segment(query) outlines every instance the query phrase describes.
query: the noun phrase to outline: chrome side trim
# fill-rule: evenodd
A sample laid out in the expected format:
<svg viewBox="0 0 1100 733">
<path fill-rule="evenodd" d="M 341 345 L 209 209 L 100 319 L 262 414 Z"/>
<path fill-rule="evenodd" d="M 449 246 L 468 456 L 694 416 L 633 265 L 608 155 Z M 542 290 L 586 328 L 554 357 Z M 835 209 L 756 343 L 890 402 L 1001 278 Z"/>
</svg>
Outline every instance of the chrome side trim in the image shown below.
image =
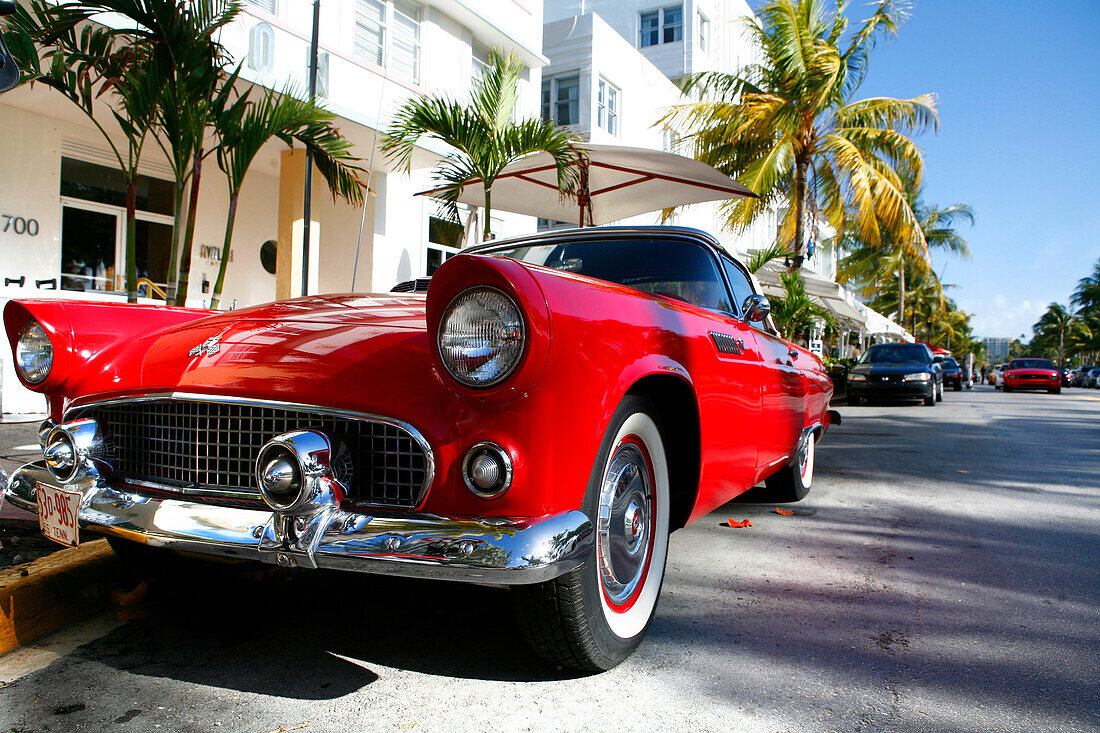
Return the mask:
<svg viewBox="0 0 1100 733">
<path fill-rule="evenodd" d="M 69 422 L 88 410 L 118 404 L 127 404 L 167 400 L 245 405 L 291 409 L 356 420 L 371 421 L 403 429 L 416 441 L 424 452 L 426 464 L 425 477 L 416 506 L 422 502 L 434 479 L 436 462 L 430 445 L 421 432 L 410 424 L 393 418 L 362 412 L 313 404 L 264 399 L 175 391 L 177 392 L 136 393 L 132 395 L 99 400 L 93 398 L 83 402 L 79 397 L 66 407 L 64 422 Z M 151 488 L 194 495 L 230 498 L 244 498 L 214 487 L 208 487 L 181 492 L 178 487 L 167 486 L 152 482 L 127 481 L 135 485 L 146 485 Z M 256 498 L 254 494 L 246 498 Z"/>
<path fill-rule="evenodd" d="M 96 476 L 66 485 L 66 490 L 80 490 L 83 494 L 79 516 L 81 527 L 174 550 L 260 561 L 283 566 L 334 568 L 362 572 L 493 584 L 514 585 L 545 582 L 578 568 L 591 554 L 594 546 L 593 525 L 585 513 L 575 510 L 531 518 L 451 517 L 423 514 L 403 516 L 373 516 L 335 511 L 299 516 L 263 510 L 233 508 L 173 499 L 155 498 L 114 487 Z M 36 485 L 58 485 L 41 461 L 25 465 L 14 473 L 3 495 L 15 505 L 36 512 Z"/>
</svg>

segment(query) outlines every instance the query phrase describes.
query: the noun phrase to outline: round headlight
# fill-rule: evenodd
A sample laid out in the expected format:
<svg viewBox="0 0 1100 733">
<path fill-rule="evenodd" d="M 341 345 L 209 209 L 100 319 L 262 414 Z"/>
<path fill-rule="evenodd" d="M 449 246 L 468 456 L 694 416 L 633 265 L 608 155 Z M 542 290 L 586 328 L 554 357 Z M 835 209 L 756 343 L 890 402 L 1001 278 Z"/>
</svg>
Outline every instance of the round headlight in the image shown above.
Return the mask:
<svg viewBox="0 0 1100 733">
<path fill-rule="evenodd" d="M 39 384 L 50 372 L 50 368 L 53 364 L 53 346 L 50 342 L 50 337 L 46 335 L 46 331 L 38 321 L 30 321 L 19 333 L 19 340 L 15 345 L 15 364 L 19 369 L 19 375 L 32 384 Z"/>
<path fill-rule="evenodd" d="M 477 287 L 466 290 L 455 297 L 443 314 L 439 328 L 438 345 L 442 361 L 451 376 L 463 384 L 473 387 L 488 387 L 501 382 L 513 372 L 522 357 L 525 341 L 524 321 L 516 303 L 501 291 L 486 287 Z"/>
</svg>

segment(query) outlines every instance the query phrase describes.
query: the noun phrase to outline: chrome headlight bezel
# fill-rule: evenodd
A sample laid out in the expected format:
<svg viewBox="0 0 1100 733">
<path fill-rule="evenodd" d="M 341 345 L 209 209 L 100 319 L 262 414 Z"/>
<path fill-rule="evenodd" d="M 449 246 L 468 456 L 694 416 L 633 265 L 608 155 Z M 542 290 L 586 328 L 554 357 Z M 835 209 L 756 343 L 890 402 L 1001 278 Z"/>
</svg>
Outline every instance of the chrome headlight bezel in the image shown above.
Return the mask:
<svg viewBox="0 0 1100 733">
<path fill-rule="evenodd" d="M 478 285 L 462 290 L 453 298 L 444 310 L 439 322 L 436 339 L 436 349 L 442 363 L 448 374 L 463 386 L 479 389 L 493 387 L 503 382 L 515 372 L 522 361 L 527 345 L 527 326 L 523 312 L 516 300 L 498 288 L 485 285 Z M 476 305 L 494 314 L 499 322 L 500 330 L 509 332 L 490 336 L 467 334 L 456 334 L 450 331 L 452 321 L 459 309 L 475 301 L 479 295 L 483 299 Z M 456 351 L 465 348 L 469 350 L 476 348 L 474 344 L 463 347 L 460 342 L 464 337 L 468 342 L 496 340 L 495 346 L 482 344 L 482 348 L 491 350 L 492 354 L 474 369 L 463 368 L 456 358 Z M 491 368 L 488 376 L 478 379 L 476 373 L 484 366 L 498 361 L 496 368 Z"/>
<path fill-rule="evenodd" d="M 15 365 L 20 377 L 29 384 L 36 385 L 40 384 L 47 379 L 53 366 L 54 358 L 54 348 L 47 332 L 39 322 L 32 318 L 22 327 L 14 349 Z M 44 364 L 33 364 L 35 360 L 44 361 Z"/>
</svg>

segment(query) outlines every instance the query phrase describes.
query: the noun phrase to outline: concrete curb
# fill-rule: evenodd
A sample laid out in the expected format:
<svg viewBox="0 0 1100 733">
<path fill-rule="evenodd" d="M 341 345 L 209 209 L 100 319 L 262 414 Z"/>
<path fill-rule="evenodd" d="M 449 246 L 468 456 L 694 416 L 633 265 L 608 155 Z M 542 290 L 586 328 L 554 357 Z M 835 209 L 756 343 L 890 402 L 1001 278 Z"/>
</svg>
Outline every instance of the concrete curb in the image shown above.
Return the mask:
<svg viewBox="0 0 1100 733">
<path fill-rule="evenodd" d="M 0 571 L 0 655 L 48 633 L 101 611 L 109 606 L 108 592 L 123 580 L 121 563 L 104 538 L 74 548 L 64 549 L 26 564 Z M 20 574 L 25 570 L 29 573 L 24 577 Z"/>
</svg>

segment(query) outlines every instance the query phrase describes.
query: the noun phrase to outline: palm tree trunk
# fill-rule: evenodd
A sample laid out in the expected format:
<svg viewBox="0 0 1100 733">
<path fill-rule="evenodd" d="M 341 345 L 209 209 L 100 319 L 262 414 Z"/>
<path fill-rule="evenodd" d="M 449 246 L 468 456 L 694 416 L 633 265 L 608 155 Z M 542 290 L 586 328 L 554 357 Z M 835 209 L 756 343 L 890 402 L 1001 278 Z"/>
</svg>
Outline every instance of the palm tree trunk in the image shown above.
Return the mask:
<svg viewBox="0 0 1100 733">
<path fill-rule="evenodd" d="M 798 270 L 804 261 L 805 240 L 806 188 L 806 174 L 807 162 L 800 160 L 796 164 L 794 187 L 795 223 L 794 246 L 794 256 L 792 260 L 792 269 Z"/>
<path fill-rule="evenodd" d="M 898 321 L 905 324 L 905 282 L 904 263 L 903 261 L 899 269 L 898 305 Z"/>
<path fill-rule="evenodd" d="M 128 175 L 126 195 L 126 243 L 125 255 L 127 303 L 137 303 L 136 237 L 136 169 Z"/>
<path fill-rule="evenodd" d="M 239 190 L 230 193 L 229 209 L 218 275 L 216 280 L 210 305 L 211 309 L 217 309 L 219 304 L 230 254 L 232 237 L 239 195 Z"/>
<path fill-rule="evenodd" d="M 202 161 L 203 156 L 201 147 L 196 150 L 193 166 L 187 220 L 181 255 L 179 282 L 174 305 L 182 306 L 186 305 L 188 290 L 189 271 L 191 264 L 192 252 Z"/>
<path fill-rule="evenodd" d="M 172 304 L 175 300 L 179 270 L 179 253 L 183 221 L 183 205 L 185 185 L 185 181 L 181 179 L 175 183 L 174 218 L 167 280 L 166 303 Z"/>
<path fill-rule="evenodd" d="M 491 187 L 486 185 L 484 199 L 485 198 L 483 232 L 483 241 L 489 241 L 491 238 L 490 215 L 491 209 Z"/>
</svg>

